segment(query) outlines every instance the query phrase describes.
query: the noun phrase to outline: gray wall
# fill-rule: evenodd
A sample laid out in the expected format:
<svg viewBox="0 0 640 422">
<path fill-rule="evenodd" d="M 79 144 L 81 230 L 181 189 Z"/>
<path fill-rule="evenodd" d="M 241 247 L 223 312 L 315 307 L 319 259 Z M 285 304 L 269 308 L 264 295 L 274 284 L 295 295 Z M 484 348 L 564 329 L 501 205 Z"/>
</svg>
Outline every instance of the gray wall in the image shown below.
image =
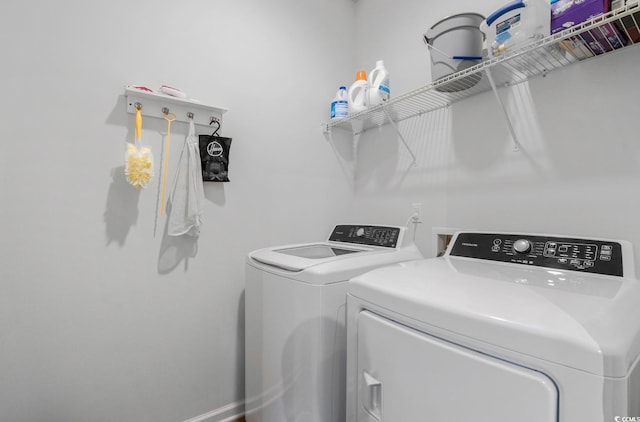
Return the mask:
<svg viewBox="0 0 640 422">
<path fill-rule="evenodd" d="M 344 222 L 406 223 L 413 202 L 423 203 L 423 221 L 415 238 L 425 255 L 432 255 L 432 226 L 555 233 L 627 239 L 640 245 L 638 184 L 640 151 L 634 121 L 640 110 L 636 72 L 640 59 L 636 48 L 579 64 L 501 93 L 513 115 L 524 149 L 516 154 L 493 95 L 486 93 L 437 113 L 401 123 L 401 130 L 419 159 L 413 168 L 395 134 L 387 128 L 361 137 L 354 156 L 352 139 L 337 139 L 338 151 L 334 152 L 319 130 L 337 86 L 351 83 L 358 67 L 369 70 L 382 58 L 392 75 L 392 95 L 396 96 L 430 82 L 428 56 L 420 35 L 441 17 L 469 10 L 488 14 L 503 3 L 497 0 L 442 2 L 432 0 L 216 1 L 162 2 L 117 0 L 91 4 L 65 1 L 14 3 L 0 15 L 0 33 L 3 39 L 0 168 L 2 240 L 0 244 L 0 419 L 15 421 L 141 421 L 222 420 L 242 411 L 244 258 L 248 251 L 269 245 L 324 239 L 333 224 Z M 231 184 L 205 186 L 205 225 L 197 242 L 165 236 L 165 218 L 158 217 L 158 179 L 139 193 L 126 184 L 123 175 L 125 141 L 133 138 L 133 116 L 125 113 L 125 84 L 174 85 L 201 101 L 231 108 L 224 118 L 223 133 L 234 138 L 231 153 Z M 159 169 L 165 122 L 145 117 L 142 140 L 152 147 Z M 169 168 L 174 169 L 187 126 L 174 123 Z"/>
<path fill-rule="evenodd" d="M 0 116 L 1 263 L 0 278 L 0 421 L 179 421 L 193 418 L 221 420 L 243 411 L 243 319 L 244 259 L 248 251 L 273 244 L 322 239 L 342 215 L 340 205 L 326 199 L 335 190 L 347 192 L 338 166 L 319 129 L 343 74 L 347 74 L 353 43 L 354 4 L 349 1 L 205 1 L 165 2 L 119 0 L 87 3 L 65 0 L 14 2 L 0 13 L 2 53 Z M 227 107 L 222 133 L 233 138 L 229 185 L 206 184 L 204 226 L 197 242 L 165 236 L 166 218 L 158 217 L 158 174 L 151 185 L 139 193 L 125 182 L 123 174 L 125 141 L 133 139 L 133 116 L 125 111 L 124 86 L 135 83 L 157 88 L 162 84 L 173 85 L 205 103 Z M 153 149 L 156 169 L 160 168 L 166 122 L 144 117 L 142 141 Z M 187 132 L 186 123 L 174 123 L 171 137 L 170 182 Z M 206 126 L 197 131 L 211 133 Z"/>
</svg>

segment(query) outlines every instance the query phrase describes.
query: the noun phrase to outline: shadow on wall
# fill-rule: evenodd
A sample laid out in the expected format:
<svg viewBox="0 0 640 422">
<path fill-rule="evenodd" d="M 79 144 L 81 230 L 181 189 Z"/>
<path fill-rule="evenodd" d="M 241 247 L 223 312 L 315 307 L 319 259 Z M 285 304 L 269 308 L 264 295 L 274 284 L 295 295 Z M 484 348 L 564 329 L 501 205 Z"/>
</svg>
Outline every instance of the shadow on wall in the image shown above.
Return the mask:
<svg viewBox="0 0 640 422">
<path fill-rule="evenodd" d="M 414 188 L 422 190 L 427 186 L 439 190 L 445 183 L 445 175 L 450 166 L 451 118 L 450 109 L 441 109 L 412 118 L 397 123 L 397 130 L 390 124 L 368 130 L 357 135 L 345 130 L 334 130 L 328 138 L 345 175 L 353 186 L 355 191 L 362 192 L 396 191 Z"/>
<path fill-rule="evenodd" d="M 218 205 L 225 205 L 226 201 L 225 191 L 223 182 L 204 182 L 204 195 L 206 199 Z"/>
<path fill-rule="evenodd" d="M 368 130 L 355 135 L 346 130 L 335 129 L 328 138 L 340 165 L 347 179 L 353 183 L 354 187 L 358 188 L 365 184 L 374 183 L 379 187 L 387 187 L 396 181 L 394 176 L 398 173 L 406 174 L 410 166 L 401 167 L 399 159 L 401 144 L 397 134 L 391 125 L 386 125 L 378 128 Z"/>
<path fill-rule="evenodd" d="M 391 184 L 395 181 L 394 175 L 399 175 L 399 181 L 395 182 L 399 184 L 403 180 L 411 166 L 400 167 L 399 159 L 399 151 L 402 146 L 398 135 L 392 125 L 387 125 L 382 127 L 368 131 L 361 135 L 358 141 L 357 158 L 359 165 L 356 172 L 356 188 L 362 188 L 371 182 L 381 189 L 389 188 Z"/>
<path fill-rule="evenodd" d="M 474 97 L 453 106 L 452 147 L 458 170 L 476 174 L 491 174 L 498 168 L 505 166 L 505 158 L 509 157 L 509 161 L 518 161 L 519 167 L 512 170 L 519 170 L 522 174 L 511 174 L 510 178 L 518 177 L 527 178 L 532 174 L 543 178 L 549 170 L 546 160 L 547 152 L 544 147 L 544 138 L 534 99 L 531 93 L 528 83 L 522 83 L 507 88 L 499 89 L 498 94 L 506 109 L 506 115 L 500 106 L 493 92 L 488 92 Z M 509 121 L 518 139 L 515 141 L 508 129 Z"/>
<path fill-rule="evenodd" d="M 124 165 L 112 169 L 111 174 L 112 180 L 108 191 L 104 216 L 106 236 L 106 242 L 108 246 L 113 242 L 117 243 L 120 248 L 124 245 L 129 232 L 132 226 L 136 224 L 138 217 L 138 202 L 140 194 L 140 190 L 134 188 L 126 181 Z"/>
<path fill-rule="evenodd" d="M 108 191 L 104 217 L 107 245 L 116 242 L 120 248 L 125 244 L 131 227 L 137 223 L 139 211 L 138 206 L 140 190 L 133 188 L 126 180 L 123 165 L 111 170 L 112 181 Z M 166 233 L 169 225 L 165 224 L 158 260 L 158 273 L 167 274 L 174 270 L 184 260 L 184 271 L 188 270 L 188 259 L 197 256 L 197 242 L 198 238 L 186 235 L 182 236 L 170 236 Z M 169 207 L 166 212 L 171 212 Z"/>
</svg>

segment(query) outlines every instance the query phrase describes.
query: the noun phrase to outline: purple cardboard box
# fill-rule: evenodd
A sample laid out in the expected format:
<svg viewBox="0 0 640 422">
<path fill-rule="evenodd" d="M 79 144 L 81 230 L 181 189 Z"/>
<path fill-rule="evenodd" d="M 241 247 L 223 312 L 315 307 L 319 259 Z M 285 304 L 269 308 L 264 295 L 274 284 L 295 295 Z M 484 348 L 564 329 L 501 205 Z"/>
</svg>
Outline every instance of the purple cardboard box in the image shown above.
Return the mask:
<svg viewBox="0 0 640 422">
<path fill-rule="evenodd" d="M 558 0 L 551 3 L 551 34 L 555 33 L 579 24 L 585 21 L 610 11 L 610 0 Z M 624 36 L 615 26 L 609 23 L 576 36 L 582 40 L 587 48 L 596 55 L 615 49 L 620 48 L 626 44 L 626 40 Z"/>
<path fill-rule="evenodd" d="M 616 26 L 622 31 L 620 32 L 626 33 L 633 42 L 640 42 L 640 27 L 637 25 L 640 25 L 640 12 L 636 12 L 631 16 L 627 16 L 618 21 Z M 633 0 L 612 0 L 611 9 L 614 10 L 625 6 L 626 4 L 631 2 Z"/>
<path fill-rule="evenodd" d="M 623 47 L 626 43 L 626 39 L 613 24 L 609 23 L 583 33 L 577 36 L 584 40 L 588 48 L 596 55 Z"/>
<path fill-rule="evenodd" d="M 558 0 L 551 3 L 551 34 L 555 33 L 581 23 L 587 20 L 602 14 L 608 12 L 610 7 L 610 0 Z"/>
</svg>

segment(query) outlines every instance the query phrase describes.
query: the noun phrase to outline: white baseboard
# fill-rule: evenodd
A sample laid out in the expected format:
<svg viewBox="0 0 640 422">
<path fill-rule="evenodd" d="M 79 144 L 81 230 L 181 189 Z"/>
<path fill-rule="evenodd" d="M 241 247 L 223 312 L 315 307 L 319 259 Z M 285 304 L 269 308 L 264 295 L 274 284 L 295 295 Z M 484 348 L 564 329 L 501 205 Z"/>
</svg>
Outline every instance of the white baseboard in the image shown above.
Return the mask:
<svg viewBox="0 0 640 422">
<path fill-rule="evenodd" d="M 232 422 L 244 416 L 244 411 L 245 405 L 244 400 L 242 401 L 233 402 L 219 408 L 198 416 L 186 420 L 183 422 Z"/>
</svg>

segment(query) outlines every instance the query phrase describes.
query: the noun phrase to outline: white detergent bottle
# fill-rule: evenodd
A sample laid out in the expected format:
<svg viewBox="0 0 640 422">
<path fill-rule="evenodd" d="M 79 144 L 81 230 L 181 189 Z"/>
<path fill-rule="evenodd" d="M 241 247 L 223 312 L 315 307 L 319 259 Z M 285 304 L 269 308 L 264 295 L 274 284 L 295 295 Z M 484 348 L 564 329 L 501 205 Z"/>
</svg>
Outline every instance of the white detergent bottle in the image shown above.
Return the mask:
<svg viewBox="0 0 640 422">
<path fill-rule="evenodd" d="M 369 106 L 373 106 L 381 104 L 389 100 L 390 96 L 390 77 L 389 73 L 385 67 L 383 60 L 379 60 L 376 62 L 376 66 L 369 74 L 369 79 L 368 79 L 370 87 L 369 94 Z"/>
<path fill-rule="evenodd" d="M 346 118 L 348 115 L 348 103 L 346 86 L 340 86 L 333 101 L 331 103 L 330 118 L 335 119 Z"/>
<path fill-rule="evenodd" d="M 352 114 L 364 111 L 368 108 L 369 96 L 369 84 L 366 75 L 366 71 L 362 70 L 359 70 L 356 75 L 356 81 L 349 87 L 348 94 L 348 108 L 349 114 Z"/>
</svg>

